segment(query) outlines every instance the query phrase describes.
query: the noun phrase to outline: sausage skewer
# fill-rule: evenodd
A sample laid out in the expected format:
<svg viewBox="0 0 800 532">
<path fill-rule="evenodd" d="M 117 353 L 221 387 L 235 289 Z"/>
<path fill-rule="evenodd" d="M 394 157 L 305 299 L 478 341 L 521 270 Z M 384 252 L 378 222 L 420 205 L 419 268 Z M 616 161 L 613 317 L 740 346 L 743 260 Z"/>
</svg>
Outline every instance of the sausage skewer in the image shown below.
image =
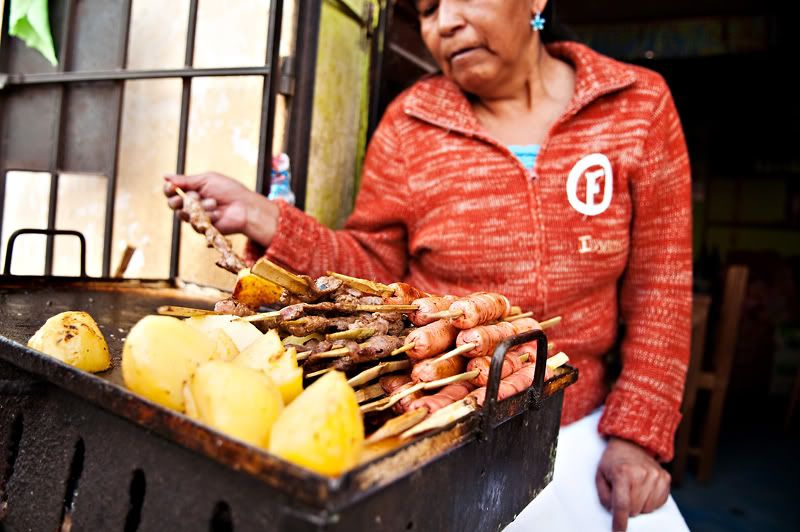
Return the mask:
<svg viewBox="0 0 800 532">
<path fill-rule="evenodd" d="M 440 388 L 457 382 L 473 380 L 478 374 L 478 370 L 473 371 L 451 376 L 446 378 L 431 382 L 406 383 L 401 387 L 394 391 L 388 399 L 384 399 L 362 406 L 362 412 L 367 412 L 373 410 L 381 411 L 390 408 L 401 401 L 408 396 L 424 390 Z"/>
<path fill-rule="evenodd" d="M 411 368 L 411 362 L 407 360 L 383 362 L 358 374 L 348 380 L 348 384 L 353 387 L 365 384 L 383 375 Z"/>
<path fill-rule="evenodd" d="M 511 314 L 512 306 L 506 297 L 500 294 L 485 292 L 479 292 L 459 299 L 452 303 L 448 310 L 430 316 L 430 317 L 449 318 L 457 329 L 467 329 L 504 318 Z"/>
<path fill-rule="evenodd" d="M 458 420 L 473 412 L 482 406 L 486 388 L 482 387 L 471 392 L 465 397 L 435 411 L 427 418 L 414 427 L 401 434 L 401 438 L 408 438 L 427 431 L 445 426 Z M 501 380 L 501 385 L 498 391 L 498 401 L 507 398 L 530 387 L 533 382 L 533 371 L 534 365 L 530 364 L 505 379 Z M 548 369 L 553 370 L 567 362 L 568 358 L 565 353 L 560 353 L 548 359 Z M 417 406 L 421 403 L 415 402 L 413 406 Z M 526 382 L 527 386 L 519 387 Z"/>
<path fill-rule="evenodd" d="M 436 313 L 447 310 L 453 302 L 458 299 L 454 296 L 432 296 L 424 298 L 416 299 L 411 303 L 418 306 L 418 310 L 408 316 L 413 324 L 420 327 L 426 325 L 435 321 L 440 318 L 435 317 Z"/>
</svg>

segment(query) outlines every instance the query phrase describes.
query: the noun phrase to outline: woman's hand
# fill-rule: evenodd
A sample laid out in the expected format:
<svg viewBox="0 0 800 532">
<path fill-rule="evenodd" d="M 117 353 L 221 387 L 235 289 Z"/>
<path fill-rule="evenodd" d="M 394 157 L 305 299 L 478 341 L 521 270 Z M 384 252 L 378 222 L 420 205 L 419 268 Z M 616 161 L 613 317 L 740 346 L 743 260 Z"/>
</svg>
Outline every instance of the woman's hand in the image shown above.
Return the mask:
<svg viewBox="0 0 800 532">
<path fill-rule="evenodd" d="M 647 451 L 635 444 L 625 440 L 611 437 L 600 461 L 596 475 L 596 483 L 600 501 L 613 515 L 612 527 L 613 532 L 626 531 L 629 517 L 651 512 L 663 505 L 669 496 L 671 477 Z"/>
<path fill-rule="evenodd" d="M 213 224 L 222 234 L 242 233 L 265 247 L 269 245 L 275 233 L 279 211 L 278 207 L 265 197 L 249 189 L 234 179 L 212 172 L 192 176 L 180 175 L 165 176 L 164 192 L 168 199 L 168 205 L 178 212 L 183 206 L 183 200 L 175 191 L 177 186 L 189 194 L 194 194 L 200 198 L 202 207 L 209 215 Z M 181 219 L 188 220 L 186 213 L 180 212 Z"/>
</svg>

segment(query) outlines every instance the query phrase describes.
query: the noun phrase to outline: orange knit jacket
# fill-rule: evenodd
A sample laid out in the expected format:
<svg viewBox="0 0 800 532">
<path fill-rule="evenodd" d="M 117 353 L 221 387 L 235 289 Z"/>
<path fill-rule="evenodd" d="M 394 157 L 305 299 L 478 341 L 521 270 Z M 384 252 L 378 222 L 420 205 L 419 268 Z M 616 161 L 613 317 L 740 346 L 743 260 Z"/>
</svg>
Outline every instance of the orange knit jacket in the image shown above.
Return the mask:
<svg viewBox="0 0 800 532">
<path fill-rule="evenodd" d="M 690 168 L 682 130 L 671 94 L 662 78 L 651 71 L 617 62 L 576 43 L 555 43 L 548 51 L 574 65 L 576 76 L 575 94 L 567 110 L 549 132 L 531 173 L 502 144 L 485 133 L 465 97 L 455 84 L 442 76 L 423 79 L 391 104 L 369 146 L 355 209 L 342 230 L 331 230 L 302 212 L 281 202 L 278 230 L 265 256 L 297 271 L 316 276 L 331 270 L 387 282 L 402 280 L 432 293 L 461 295 L 480 290 L 500 292 L 541 319 L 561 314 L 564 322 L 547 333 L 580 371 L 578 383 L 567 390 L 561 422 L 568 423 L 588 414 L 605 400 L 605 409 L 599 425 L 600 432 L 634 441 L 665 461 L 671 459 L 690 346 L 691 294 L 691 235 Z M 617 341 L 620 314 L 626 330 L 621 346 L 623 370 L 608 393 L 602 357 Z"/>
</svg>

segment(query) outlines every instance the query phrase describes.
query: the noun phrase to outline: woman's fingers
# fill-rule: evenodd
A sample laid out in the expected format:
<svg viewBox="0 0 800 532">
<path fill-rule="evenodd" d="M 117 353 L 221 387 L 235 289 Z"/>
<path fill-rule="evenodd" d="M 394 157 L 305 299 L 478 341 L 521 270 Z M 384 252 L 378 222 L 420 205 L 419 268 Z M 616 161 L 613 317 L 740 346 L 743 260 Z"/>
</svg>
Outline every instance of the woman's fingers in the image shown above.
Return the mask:
<svg viewBox="0 0 800 532">
<path fill-rule="evenodd" d="M 167 202 L 169 207 L 174 210 L 178 211 L 183 208 L 183 199 L 179 196 L 175 195 L 167 198 Z"/>
<path fill-rule="evenodd" d="M 217 201 L 213 198 L 205 198 L 201 200 L 201 205 L 204 210 L 208 212 L 214 211 L 217 207 Z"/>
<path fill-rule="evenodd" d="M 669 473 L 662 469 L 659 473 L 645 502 L 643 508 L 642 513 L 651 513 L 665 504 L 669 496 L 671 483 L 671 477 Z"/>
<path fill-rule="evenodd" d="M 627 530 L 628 519 L 630 515 L 631 501 L 631 490 L 630 481 L 627 475 L 623 474 L 615 474 L 612 480 L 611 508 L 612 516 L 612 532 L 623 532 Z"/>
<path fill-rule="evenodd" d="M 602 505 L 607 509 L 611 509 L 611 487 L 609 483 L 606 479 L 603 473 L 598 469 L 596 473 L 596 477 L 595 479 L 599 498 Z"/>
</svg>

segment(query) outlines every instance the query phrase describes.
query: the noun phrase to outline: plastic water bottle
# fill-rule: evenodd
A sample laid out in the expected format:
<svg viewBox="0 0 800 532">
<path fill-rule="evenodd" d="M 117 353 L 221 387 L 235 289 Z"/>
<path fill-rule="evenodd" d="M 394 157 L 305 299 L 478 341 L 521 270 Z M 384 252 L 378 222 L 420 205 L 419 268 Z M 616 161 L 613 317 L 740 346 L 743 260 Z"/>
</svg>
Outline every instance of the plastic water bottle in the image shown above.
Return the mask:
<svg viewBox="0 0 800 532">
<path fill-rule="evenodd" d="M 278 199 L 282 200 L 291 205 L 295 205 L 295 196 L 291 188 L 290 160 L 287 154 L 283 153 L 272 158 L 271 181 L 270 191 L 268 197 L 272 200 Z"/>
</svg>

